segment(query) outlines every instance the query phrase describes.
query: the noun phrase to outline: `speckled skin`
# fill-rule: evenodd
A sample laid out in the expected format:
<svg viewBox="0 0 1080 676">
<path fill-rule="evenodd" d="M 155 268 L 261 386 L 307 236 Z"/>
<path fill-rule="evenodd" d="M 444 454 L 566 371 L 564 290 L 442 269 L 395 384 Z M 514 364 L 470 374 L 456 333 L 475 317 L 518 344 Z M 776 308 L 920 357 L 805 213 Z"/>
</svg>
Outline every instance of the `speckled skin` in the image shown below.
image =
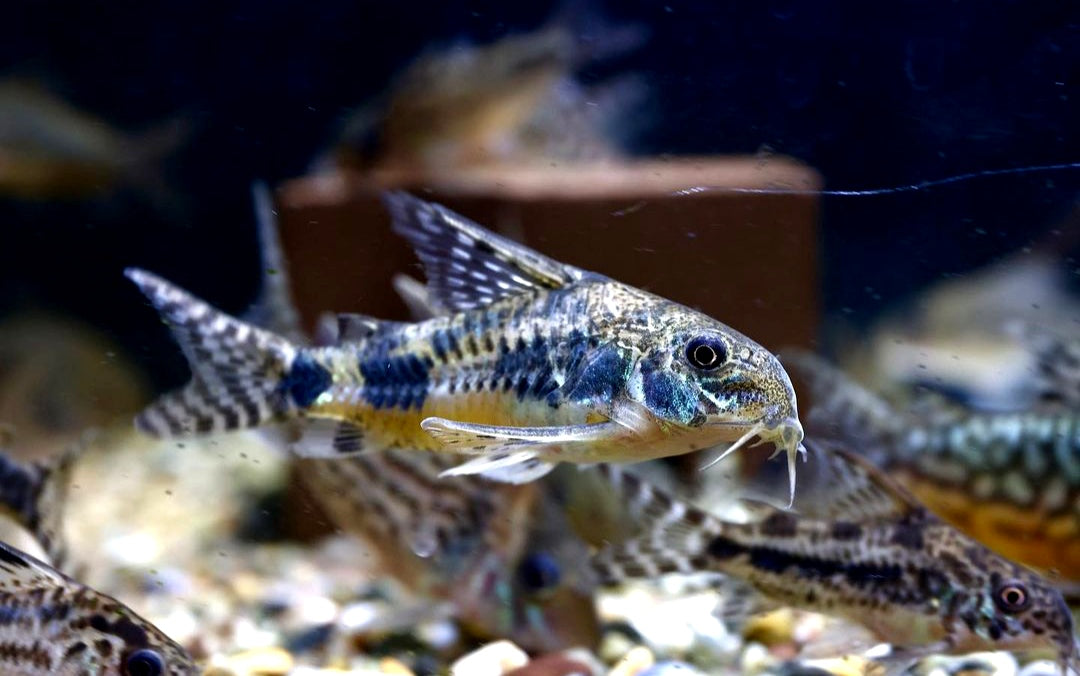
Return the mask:
<svg viewBox="0 0 1080 676">
<path fill-rule="evenodd" d="M 411 325 L 394 325 L 357 344 L 315 350 L 311 356 L 331 373 L 334 381 L 305 412 L 310 417 L 344 420 L 357 424 L 379 448 L 439 449 L 439 443 L 420 429 L 420 421 L 433 415 L 458 421 L 516 426 L 557 426 L 593 422 L 617 415 L 616 406 L 628 406 L 643 419 L 640 429 L 582 448 L 554 450 L 545 460 L 581 462 L 641 460 L 683 453 L 737 439 L 756 423 L 763 423 L 762 436 L 786 434 L 797 417 L 791 384 L 773 356 L 751 340 L 695 311 L 596 275 L 567 288 L 514 295 L 485 307 Z M 728 364 L 710 373 L 695 372 L 681 352 L 691 338 L 706 334 L 714 337 L 727 348 Z M 371 375 L 379 375 L 378 389 L 372 384 Z"/>
<path fill-rule="evenodd" d="M 0 542 L 0 673 L 10 676 L 180 676 L 200 673 L 185 651 L 156 628 L 114 599 L 91 589 L 61 574 L 47 565 Z M 160 663 L 161 670 L 146 669 Z"/>
<path fill-rule="evenodd" d="M 813 427 L 823 434 L 858 439 L 870 460 L 887 471 L 941 517 L 999 553 L 1030 566 L 1053 571 L 1073 583 L 1080 582 L 1080 413 L 1063 410 L 1041 410 L 1019 413 L 947 413 L 938 418 L 900 413 L 814 356 L 791 353 L 784 361 L 808 376 L 815 404 L 810 417 Z"/>
<path fill-rule="evenodd" d="M 162 437 L 258 426 L 283 419 L 307 419 L 324 436 L 302 446 L 323 455 L 381 449 L 441 450 L 479 456 L 486 453 L 478 435 L 435 439 L 420 424 L 435 417 L 458 423 L 547 428 L 614 421 L 590 439 L 530 445 L 536 463 L 630 462 L 690 452 L 756 435 L 794 456 L 803 437 L 792 385 L 776 357 L 747 337 L 696 311 L 618 282 L 562 264 L 488 232 L 443 208 L 400 193 L 386 196 L 398 232 L 411 239 L 428 273 L 428 290 L 447 315 L 411 324 L 357 319 L 346 344 L 320 348 L 301 348 L 277 335 L 232 319 L 148 272 L 127 271 L 168 322 L 191 363 L 194 379 L 186 389 L 162 398 L 137 418 L 140 429 Z M 696 367 L 689 356 L 695 341 L 708 343 L 709 367 Z"/>
<path fill-rule="evenodd" d="M 839 470 L 840 479 L 826 488 L 829 499 L 799 513 L 773 511 L 762 521 L 744 524 L 726 522 L 671 497 L 612 467 L 600 468 L 624 489 L 649 528 L 642 538 L 599 554 L 595 564 L 600 573 L 608 582 L 637 577 L 650 578 L 669 572 L 715 571 L 736 577 L 778 602 L 856 620 L 910 657 L 933 653 L 962 653 L 980 650 L 1050 650 L 1064 663 L 1077 661 L 1072 617 L 1061 595 L 1052 584 L 1027 569 L 1007 561 L 935 517 L 868 464 L 850 455 L 833 453 L 823 457 Z M 1001 599 L 1010 590 L 1021 589 L 1025 602 L 1011 607 Z"/>
</svg>

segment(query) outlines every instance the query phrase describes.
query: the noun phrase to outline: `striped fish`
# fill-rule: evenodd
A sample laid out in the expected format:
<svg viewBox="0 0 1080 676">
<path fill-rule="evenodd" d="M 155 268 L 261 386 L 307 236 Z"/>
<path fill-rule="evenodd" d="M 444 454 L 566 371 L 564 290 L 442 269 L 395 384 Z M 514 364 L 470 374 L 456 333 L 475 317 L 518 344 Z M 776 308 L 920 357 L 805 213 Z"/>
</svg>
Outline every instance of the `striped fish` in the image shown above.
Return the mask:
<svg viewBox="0 0 1080 676">
<path fill-rule="evenodd" d="M 856 620 L 894 648 L 890 660 L 900 666 L 925 655 L 993 650 L 1047 652 L 1056 655 L 1063 670 L 1080 667 L 1072 616 L 1057 588 L 1031 571 L 1006 560 L 944 523 L 868 462 L 845 451 L 808 443 L 811 452 L 794 512 L 761 507 L 761 519 L 750 523 L 729 523 L 677 499 L 612 466 L 598 467 L 627 497 L 642 524 L 640 536 L 597 553 L 593 566 L 607 583 L 668 573 L 719 572 L 740 580 L 774 602 Z"/>
<path fill-rule="evenodd" d="M 845 440 L 862 448 L 870 461 L 892 475 L 942 518 L 1006 557 L 1064 577 L 1067 585 L 1080 583 L 1080 412 L 1073 403 L 1080 392 L 1069 372 L 1080 360 L 1067 358 L 1069 346 L 1040 346 L 1046 367 L 1042 369 L 1040 404 L 1028 411 L 995 413 L 975 412 L 943 405 L 923 406 L 917 411 L 899 411 L 813 354 L 797 352 L 783 355 L 785 363 L 806 380 L 814 404 L 809 417 L 815 436 Z"/>
<path fill-rule="evenodd" d="M 194 377 L 188 387 L 160 399 L 137 418 L 137 427 L 155 436 L 171 437 L 255 427 L 290 419 L 304 419 L 308 434 L 296 448 L 309 456 L 335 456 L 381 449 L 448 451 L 472 458 L 443 474 L 476 474 L 511 483 L 525 483 L 548 473 L 557 463 L 634 462 L 729 444 L 727 454 L 755 438 L 787 453 L 790 490 L 794 494 L 795 464 L 803 435 L 791 382 L 775 356 L 745 336 L 698 312 L 607 278 L 560 263 L 485 230 L 442 207 L 396 192 L 385 197 L 397 232 L 411 241 L 426 269 L 429 294 L 443 316 L 409 324 L 354 317 L 349 320 L 349 343 L 312 349 L 227 316 L 149 272 L 130 269 L 127 274 L 151 300 L 171 328 L 191 366 Z"/>
</svg>

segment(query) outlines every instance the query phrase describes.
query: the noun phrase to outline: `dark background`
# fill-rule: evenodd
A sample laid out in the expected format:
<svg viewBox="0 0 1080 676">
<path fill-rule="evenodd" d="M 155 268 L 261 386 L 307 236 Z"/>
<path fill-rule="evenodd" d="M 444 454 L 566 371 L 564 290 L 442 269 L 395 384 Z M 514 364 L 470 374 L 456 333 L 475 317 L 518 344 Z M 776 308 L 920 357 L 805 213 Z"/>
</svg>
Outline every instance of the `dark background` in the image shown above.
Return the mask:
<svg viewBox="0 0 1080 676">
<path fill-rule="evenodd" d="M 119 272 L 129 264 L 155 270 L 229 311 L 240 311 L 255 293 L 257 268 L 248 186 L 253 177 L 274 183 L 303 174 L 351 111 L 385 88 L 393 75 L 426 46 L 466 39 L 481 42 L 543 25 L 555 6 L 503 2 L 213 2 L 196 0 L 180 3 L 8 2 L 0 30 L 0 74 L 37 77 L 75 104 L 129 130 L 144 130 L 179 113 L 195 121 L 188 140 L 164 166 L 185 207 L 168 214 L 137 194 L 120 193 L 107 202 L 35 203 L 0 201 L 4 238 L 0 251 L 0 314 L 36 304 L 74 313 L 107 330 L 148 363 L 173 350 L 146 305 Z M 1080 3 L 1065 1 L 961 2 L 674 2 L 595 3 L 594 11 L 613 23 L 640 22 L 652 31 L 648 44 L 613 65 L 647 75 L 655 101 L 632 150 L 637 153 L 754 153 L 764 148 L 801 158 L 821 171 L 830 189 L 856 189 L 911 184 L 971 171 L 1079 161 Z M 1015 249 L 1066 219 L 1080 191 L 1080 170 L 978 179 L 925 191 L 876 197 L 822 198 L 826 310 L 863 322 L 926 282 L 976 266 Z M 179 381 L 183 372 L 178 360 L 164 380 Z M 586 70 L 584 80 L 604 75 Z"/>
</svg>

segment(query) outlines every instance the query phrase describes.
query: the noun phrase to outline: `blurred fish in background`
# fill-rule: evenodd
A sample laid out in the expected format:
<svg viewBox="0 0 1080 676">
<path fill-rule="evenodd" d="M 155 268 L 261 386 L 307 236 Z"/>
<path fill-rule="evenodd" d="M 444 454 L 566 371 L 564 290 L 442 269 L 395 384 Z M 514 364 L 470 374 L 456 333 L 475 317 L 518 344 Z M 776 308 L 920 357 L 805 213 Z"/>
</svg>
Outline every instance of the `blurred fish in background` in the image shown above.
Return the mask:
<svg viewBox="0 0 1080 676">
<path fill-rule="evenodd" d="M 107 336 L 77 320 L 39 311 L 26 311 L 4 317 L 0 324 L 0 417 L 14 430 L 16 456 L 33 457 L 72 445 L 87 428 L 102 428 L 125 423 L 150 397 L 148 386 L 142 373 Z"/>
<path fill-rule="evenodd" d="M 499 163 L 524 164 L 610 160 L 624 155 L 622 144 L 645 124 L 648 90 L 643 78 L 631 73 L 615 74 L 589 85 L 579 76 L 584 69 L 636 50 L 648 40 L 648 28 L 640 24 L 613 26 L 579 8 L 568 7 L 535 32 L 512 34 L 488 44 L 461 43 L 427 50 L 401 72 L 383 95 L 363 107 L 346 122 L 333 154 L 338 165 L 364 170 L 429 171 Z"/>
<path fill-rule="evenodd" d="M 190 120 L 177 116 L 140 133 L 131 133 L 118 129 L 103 119 L 68 102 L 37 81 L 10 77 L 0 81 L 0 196 L 29 200 L 79 200 L 108 196 L 121 188 L 135 188 L 162 202 L 167 194 L 161 161 L 190 136 Z"/>
<path fill-rule="evenodd" d="M 981 411 L 1024 411 L 1035 405 L 1040 391 L 1036 341 L 1031 340 L 1033 330 L 1063 336 L 1080 334 L 1080 298 L 1069 285 L 1077 270 L 1075 260 L 1070 255 L 1080 244 L 1080 207 L 1075 207 L 1069 218 L 1022 249 L 984 267 L 960 276 L 947 278 L 919 293 L 912 302 L 880 319 L 867 340 L 844 346 L 842 364 L 859 380 L 887 398 L 904 403 L 920 392 L 931 391 L 947 400 Z"/>
</svg>

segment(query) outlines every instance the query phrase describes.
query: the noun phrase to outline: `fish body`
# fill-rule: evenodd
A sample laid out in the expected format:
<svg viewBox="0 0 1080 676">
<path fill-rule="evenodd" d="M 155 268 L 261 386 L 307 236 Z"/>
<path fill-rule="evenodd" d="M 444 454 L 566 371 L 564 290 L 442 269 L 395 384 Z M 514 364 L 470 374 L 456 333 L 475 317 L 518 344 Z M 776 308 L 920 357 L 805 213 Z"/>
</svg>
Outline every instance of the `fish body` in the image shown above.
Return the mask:
<svg viewBox="0 0 1080 676">
<path fill-rule="evenodd" d="M 63 575 L 50 566 L 4 543 L 0 543 L 0 613 L 4 617 L 0 627 L 0 672 L 12 676 L 179 676 L 198 673 L 196 666 L 184 650 L 156 628 L 119 602 Z"/>
<path fill-rule="evenodd" d="M 809 417 L 816 435 L 858 443 L 870 461 L 890 474 L 942 518 L 1004 556 L 1045 571 L 1053 571 L 1069 582 L 1080 582 L 1080 411 L 1044 405 L 1027 412 L 987 413 L 937 406 L 928 411 L 899 411 L 818 358 L 808 354 L 785 355 L 785 363 L 807 378 L 814 404 Z M 1057 390 L 1065 376 L 1043 370 L 1046 383 L 1054 382 Z"/>
<path fill-rule="evenodd" d="M 568 528 L 562 502 L 554 498 L 550 479 L 522 485 L 494 483 L 475 476 L 439 477 L 462 461 L 461 457 L 399 450 L 387 450 L 332 459 L 296 458 L 296 472 L 309 494 L 339 530 L 358 537 L 372 548 L 380 573 L 394 578 L 416 598 L 424 599 L 431 617 L 439 604 L 471 634 L 482 639 L 509 639 L 525 649 L 544 652 L 597 643 L 600 629 L 593 602 L 594 584 L 580 572 L 587 569 L 588 550 Z M 246 317 L 259 325 L 306 344 L 290 291 L 287 263 L 281 250 L 268 190 L 259 184 L 254 191 L 264 274 L 258 301 Z M 424 287 L 408 277 L 394 280 L 418 320 L 439 315 Z M 325 325 L 321 344 L 338 344 L 348 339 L 349 320 L 339 327 L 336 317 Z M 297 424 L 285 433 L 303 434 Z"/>
<path fill-rule="evenodd" d="M 795 512 L 767 509 L 765 518 L 749 523 L 729 523 L 669 496 L 613 467 L 600 468 L 621 485 L 639 512 L 647 515 L 644 535 L 599 553 L 594 564 L 603 579 L 651 578 L 664 573 L 714 571 L 738 578 L 775 602 L 856 620 L 895 647 L 898 655 L 912 658 L 931 653 L 964 653 L 979 650 L 1051 650 L 1065 666 L 1078 664 L 1072 618 L 1059 591 L 1049 582 L 1021 566 L 1009 562 L 942 521 L 866 461 L 842 451 L 811 447 L 810 463 L 823 478 L 814 489 L 801 489 Z"/>
<path fill-rule="evenodd" d="M 150 273 L 134 270 L 128 272 L 170 325 L 193 369 L 193 380 L 186 389 L 160 399 L 137 418 L 140 429 L 161 437 L 259 426 L 279 420 L 304 418 L 309 432 L 297 447 L 302 454 L 332 456 L 377 449 L 450 451 L 473 458 L 446 473 L 476 473 L 517 484 L 540 477 L 560 462 L 640 461 L 732 443 L 728 453 L 755 437 L 787 452 L 792 493 L 794 489 L 794 460 L 803 437 L 793 388 L 777 358 L 749 338 L 699 312 L 607 278 L 568 266 L 488 232 L 447 209 L 399 193 L 386 197 L 397 231 L 411 241 L 425 267 L 432 302 L 443 315 L 415 323 L 386 322 L 355 316 L 344 318 L 348 343 L 310 349 L 227 316 Z"/>
<path fill-rule="evenodd" d="M 616 138 L 628 131 L 627 111 L 640 107 L 646 91 L 641 79 L 626 75 L 587 87 L 575 75 L 583 66 L 635 49 L 648 37 L 641 27 L 590 26 L 593 40 L 583 41 L 576 38 L 583 28 L 554 24 L 529 33 L 510 35 L 488 44 L 457 44 L 421 55 L 397 77 L 381 100 L 365 106 L 346 123 L 336 153 L 339 163 L 364 169 L 419 171 L 439 170 L 500 163 L 518 164 L 607 160 L 623 155 Z"/>
</svg>

